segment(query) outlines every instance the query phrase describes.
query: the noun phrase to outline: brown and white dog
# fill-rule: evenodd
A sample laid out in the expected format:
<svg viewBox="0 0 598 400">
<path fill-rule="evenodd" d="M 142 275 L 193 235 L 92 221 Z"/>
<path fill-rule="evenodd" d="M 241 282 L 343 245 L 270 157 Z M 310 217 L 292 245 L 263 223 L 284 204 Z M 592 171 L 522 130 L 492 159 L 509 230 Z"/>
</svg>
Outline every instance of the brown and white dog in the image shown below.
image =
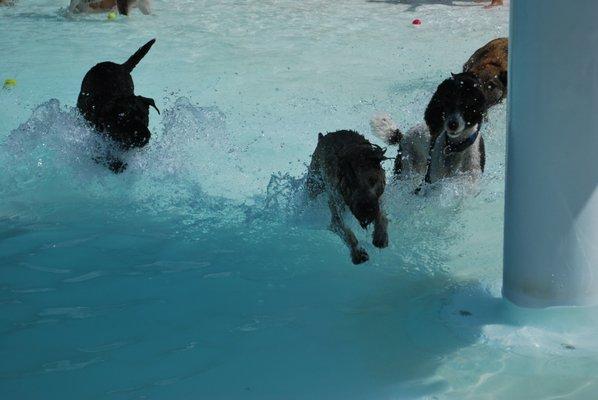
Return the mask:
<svg viewBox="0 0 598 400">
<path fill-rule="evenodd" d="M 147 15 L 151 13 L 151 0 L 71 0 L 69 7 L 69 13 L 99 13 L 118 9 L 119 13 L 124 15 L 128 15 L 131 9 L 135 7 L 139 8 L 142 13 Z"/>
<path fill-rule="evenodd" d="M 331 213 L 331 230 L 340 236 L 350 249 L 352 262 L 358 264 L 365 262 L 369 259 L 368 253 L 360 246 L 357 239 L 351 230 L 345 223 L 343 215 L 347 206 L 364 230 L 372 223 L 374 224 L 373 245 L 379 248 L 384 248 L 388 246 L 387 219 L 380 205 L 380 200 L 385 188 L 385 173 L 381 165 L 382 161 L 386 159 L 384 149 L 372 144 L 357 132 L 343 130 L 323 135 L 319 134 L 317 146 L 313 154 L 306 181 L 307 192 L 312 199 L 323 193 L 327 193 L 329 206 Z"/>
<path fill-rule="evenodd" d="M 462 73 L 454 74 L 438 86 L 425 111 L 425 124 L 418 125 L 403 135 L 389 116 L 385 114 L 376 115 L 370 122 L 374 133 L 388 144 L 399 146 L 399 154 L 395 163 L 395 173 L 398 177 L 415 174 L 425 175 L 425 182 L 430 183 L 459 174 L 466 174 L 475 178 L 483 173 L 485 166 L 485 147 L 481 132 L 481 127 L 489 108 L 499 103 L 506 97 L 507 87 L 508 39 L 500 38 L 490 42 L 475 52 L 465 64 Z"/>
</svg>

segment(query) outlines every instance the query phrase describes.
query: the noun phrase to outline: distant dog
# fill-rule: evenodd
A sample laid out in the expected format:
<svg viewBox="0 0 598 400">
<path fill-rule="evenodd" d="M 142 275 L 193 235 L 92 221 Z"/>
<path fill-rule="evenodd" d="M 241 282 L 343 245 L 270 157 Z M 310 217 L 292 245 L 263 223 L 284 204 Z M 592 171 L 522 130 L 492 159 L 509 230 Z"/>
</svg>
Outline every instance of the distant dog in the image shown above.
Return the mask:
<svg viewBox="0 0 598 400">
<path fill-rule="evenodd" d="M 306 185 L 309 196 L 313 199 L 322 193 L 327 193 L 331 215 L 331 229 L 340 236 L 350 249 L 352 262 L 358 264 L 365 262 L 369 259 L 367 252 L 360 246 L 353 232 L 346 225 L 343 219 L 343 213 L 347 206 L 359 223 L 364 229 L 374 222 L 373 245 L 379 248 L 387 247 L 388 243 L 387 224 L 387 219 L 380 205 L 380 200 L 385 188 L 385 174 L 380 162 L 386 159 L 384 149 L 372 144 L 361 135 L 353 131 L 337 131 L 325 135 L 319 134 L 317 146 L 312 156 L 312 160 L 309 167 Z"/>
<path fill-rule="evenodd" d="M 151 0 L 71 0 L 69 7 L 69 13 L 97 13 L 109 11 L 114 9 L 118 9 L 119 13 L 127 16 L 133 7 L 139 8 L 142 13 L 147 15 L 151 13 Z"/>
<path fill-rule="evenodd" d="M 480 81 L 485 95 L 488 108 L 489 108 L 505 99 L 507 95 L 508 79 L 508 38 L 499 38 L 491 41 L 476 51 L 465 64 L 463 67 L 463 73 L 470 73 L 477 77 Z"/>
<path fill-rule="evenodd" d="M 371 122 L 374 133 L 388 144 L 399 145 L 399 153 L 395 162 L 395 173 L 399 178 L 403 175 L 418 174 L 425 175 L 425 182 L 430 183 L 465 172 L 475 178 L 485 170 L 485 147 L 480 131 L 487 108 L 485 97 L 478 80 L 469 74 L 457 74 L 444 81 L 438 88 L 426 110 L 425 115 L 426 124 L 416 126 L 403 136 L 388 115 L 376 115 Z"/>
<path fill-rule="evenodd" d="M 77 103 L 78 109 L 85 118 L 95 129 L 104 134 L 119 145 L 122 150 L 144 147 L 149 142 L 151 134 L 148 128 L 149 120 L 149 106 L 153 107 L 159 112 L 153 99 L 134 95 L 134 85 L 131 73 L 135 67 L 148 52 L 156 40 L 153 39 L 142 47 L 122 65 L 111 62 L 103 62 L 93 67 L 84 77 Z M 107 161 L 108 166 L 113 172 L 118 173 L 124 171 L 126 164 L 120 160 L 112 158 Z"/>
</svg>

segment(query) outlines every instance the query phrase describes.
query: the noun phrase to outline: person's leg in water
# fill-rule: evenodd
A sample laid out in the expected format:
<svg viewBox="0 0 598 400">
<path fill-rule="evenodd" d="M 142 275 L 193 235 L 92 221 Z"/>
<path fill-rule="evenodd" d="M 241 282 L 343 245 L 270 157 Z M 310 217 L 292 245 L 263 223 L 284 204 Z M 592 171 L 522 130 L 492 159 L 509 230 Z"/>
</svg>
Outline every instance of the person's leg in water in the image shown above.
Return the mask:
<svg viewBox="0 0 598 400">
<path fill-rule="evenodd" d="M 487 5 L 483 7 L 487 9 L 491 8 L 504 5 L 504 0 L 491 0 L 491 4 Z M 474 0 L 477 2 L 482 2 L 485 0 Z"/>
</svg>

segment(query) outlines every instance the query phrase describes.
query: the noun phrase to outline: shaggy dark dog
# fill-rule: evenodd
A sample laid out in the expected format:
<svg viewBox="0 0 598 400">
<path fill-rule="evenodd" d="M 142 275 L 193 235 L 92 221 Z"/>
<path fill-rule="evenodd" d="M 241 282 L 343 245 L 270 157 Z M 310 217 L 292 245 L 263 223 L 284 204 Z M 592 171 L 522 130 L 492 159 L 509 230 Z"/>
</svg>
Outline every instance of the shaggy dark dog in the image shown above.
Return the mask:
<svg viewBox="0 0 598 400">
<path fill-rule="evenodd" d="M 308 172 L 306 184 L 309 195 L 312 199 L 322 193 L 327 193 L 331 216 L 331 229 L 340 236 L 350 249 L 353 264 L 359 264 L 365 262 L 369 259 L 367 252 L 360 246 L 353 232 L 346 225 L 343 219 L 343 212 L 347 206 L 359 223 L 364 229 L 374 222 L 373 245 L 379 248 L 387 247 L 388 243 L 387 224 L 387 219 L 380 205 L 380 198 L 385 188 L 385 174 L 380 162 L 386 159 L 384 149 L 372 144 L 357 132 L 344 130 L 330 133 L 326 135 L 319 134 L 317 146 L 312 156 L 312 160 Z"/>
<path fill-rule="evenodd" d="M 131 72 L 146 54 L 154 43 L 155 38 L 142 47 L 122 65 L 111 62 L 102 62 L 93 67 L 84 77 L 78 99 L 77 106 L 80 112 L 95 129 L 105 135 L 118 144 L 122 150 L 144 147 L 149 142 L 151 134 L 148 128 L 149 120 L 149 106 L 153 107 L 159 112 L 153 99 L 135 95 Z M 121 173 L 126 167 L 126 163 L 116 158 L 108 156 L 106 162 L 107 166 L 115 173 Z"/>
</svg>

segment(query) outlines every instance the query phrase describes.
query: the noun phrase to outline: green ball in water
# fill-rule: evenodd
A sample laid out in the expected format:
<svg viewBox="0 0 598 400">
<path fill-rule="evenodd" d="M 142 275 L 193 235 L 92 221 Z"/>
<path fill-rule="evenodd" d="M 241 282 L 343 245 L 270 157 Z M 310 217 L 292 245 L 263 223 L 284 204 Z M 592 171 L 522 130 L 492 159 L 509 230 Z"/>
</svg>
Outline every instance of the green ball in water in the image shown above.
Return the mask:
<svg viewBox="0 0 598 400">
<path fill-rule="evenodd" d="M 107 14 L 107 19 L 111 21 L 116 20 L 117 18 L 117 13 L 113 11 L 112 11 Z"/>
<path fill-rule="evenodd" d="M 2 86 L 6 89 L 9 89 L 15 87 L 17 83 L 16 79 L 9 78 L 4 80 L 4 86 Z"/>
</svg>

